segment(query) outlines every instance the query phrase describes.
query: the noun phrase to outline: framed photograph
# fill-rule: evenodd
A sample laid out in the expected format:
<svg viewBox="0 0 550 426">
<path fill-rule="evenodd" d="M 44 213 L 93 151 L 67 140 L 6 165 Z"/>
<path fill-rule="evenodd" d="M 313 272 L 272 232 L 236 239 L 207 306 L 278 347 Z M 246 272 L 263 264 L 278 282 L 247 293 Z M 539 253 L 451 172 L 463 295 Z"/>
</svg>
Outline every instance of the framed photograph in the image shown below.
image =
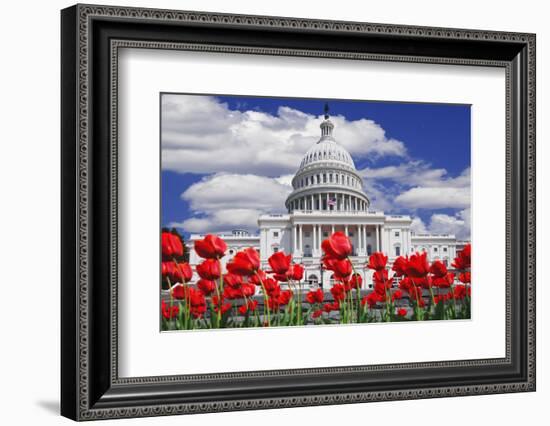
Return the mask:
<svg viewBox="0 0 550 426">
<path fill-rule="evenodd" d="M 528 391 L 535 391 L 535 35 L 527 34 L 163 10 L 78 5 L 62 10 L 62 395 L 61 414 L 75 420 L 149 416 Z"/>
</svg>

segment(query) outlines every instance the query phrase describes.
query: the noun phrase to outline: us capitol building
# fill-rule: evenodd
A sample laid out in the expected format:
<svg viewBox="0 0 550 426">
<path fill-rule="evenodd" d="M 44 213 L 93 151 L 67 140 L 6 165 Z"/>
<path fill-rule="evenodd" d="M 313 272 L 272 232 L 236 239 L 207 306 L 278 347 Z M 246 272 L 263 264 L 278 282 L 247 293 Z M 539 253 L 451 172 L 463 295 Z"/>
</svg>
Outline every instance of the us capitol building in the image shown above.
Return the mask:
<svg viewBox="0 0 550 426">
<path fill-rule="evenodd" d="M 371 253 L 380 251 L 388 255 L 390 266 L 397 256 L 426 251 L 430 260 L 440 259 L 448 265 L 467 241 L 458 241 L 452 234 L 416 234 L 411 231 L 412 218 L 406 215 L 387 215 L 380 211 L 371 211 L 369 198 L 363 189 L 362 178 L 358 173 L 351 155 L 333 137 L 334 125 L 329 118 L 327 105 L 324 118 L 321 124 L 321 138 L 306 152 L 292 181 L 293 190 L 285 202 L 287 214 L 265 214 L 258 217 L 259 235 L 253 235 L 243 230 L 216 234 L 224 239 L 228 246 L 228 254 L 221 262 L 226 263 L 237 251 L 247 247 L 253 247 L 259 250 L 263 268 L 269 269 L 267 258 L 277 251 L 292 253 L 294 262 L 303 264 L 305 269 L 304 281 L 308 284 L 330 288 L 332 272 L 321 268 L 321 241 L 337 230 L 348 235 L 353 245 L 352 261 L 358 273 L 363 274 L 363 286 L 372 286 L 372 272 L 363 268 Z M 204 235 L 192 234 L 188 240 L 189 260 L 192 267 L 201 262 L 193 247 L 195 240 L 202 239 Z"/>
</svg>

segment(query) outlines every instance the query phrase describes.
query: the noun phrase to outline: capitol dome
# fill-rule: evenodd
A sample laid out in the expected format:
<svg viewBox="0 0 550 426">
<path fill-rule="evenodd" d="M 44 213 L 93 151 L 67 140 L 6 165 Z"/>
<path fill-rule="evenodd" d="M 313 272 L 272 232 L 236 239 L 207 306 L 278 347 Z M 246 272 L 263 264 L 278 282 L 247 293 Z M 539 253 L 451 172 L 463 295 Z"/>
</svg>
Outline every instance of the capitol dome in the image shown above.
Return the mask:
<svg viewBox="0 0 550 426">
<path fill-rule="evenodd" d="M 325 110 L 325 119 L 321 124 L 321 137 L 318 142 L 307 151 L 300 164 L 299 168 L 292 181 L 293 191 L 286 200 L 286 206 L 289 212 L 300 210 L 313 211 L 368 211 L 370 202 L 362 187 L 362 178 L 357 172 L 353 159 L 346 149 L 337 143 L 333 135 L 334 125 L 329 118 L 327 104 Z"/>
</svg>

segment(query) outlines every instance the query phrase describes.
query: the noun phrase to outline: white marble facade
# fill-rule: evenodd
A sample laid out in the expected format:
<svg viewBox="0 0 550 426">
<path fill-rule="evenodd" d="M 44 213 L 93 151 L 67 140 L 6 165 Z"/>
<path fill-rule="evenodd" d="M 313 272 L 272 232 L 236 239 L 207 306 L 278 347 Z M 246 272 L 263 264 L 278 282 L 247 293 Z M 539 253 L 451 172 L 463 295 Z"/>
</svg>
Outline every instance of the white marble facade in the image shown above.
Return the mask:
<svg viewBox="0 0 550 426">
<path fill-rule="evenodd" d="M 304 264 L 305 270 L 305 283 L 314 286 L 322 283 L 324 288 L 330 287 L 330 277 L 333 272 L 321 270 L 321 241 L 336 231 L 344 232 L 351 239 L 354 249 L 352 260 L 358 273 L 362 274 L 365 287 L 372 285 L 372 273 L 363 267 L 371 253 L 381 251 L 388 255 L 390 265 L 397 256 L 426 251 L 430 260 L 439 259 L 449 264 L 466 242 L 457 240 L 454 235 L 415 234 L 411 231 L 412 217 L 404 215 L 387 215 L 383 212 L 370 210 L 370 199 L 363 189 L 362 179 L 358 174 L 351 156 L 333 137 L 334 126 L 326 113 L 325 119 L 321 124 L 321 138 L 305 155 L 292 181 L 293 190 L 286 200 L 286 214 L 263 214 L 258 219 L 259 234 L 253 235 L 240 229 L 218 236 L 224 238 L 229 248 L 223 263 L 228 260 L 239 250 L 246 247 L 254 247 L 259 251 L 263 266 L 267 269 L 267 258 L 277 251 L 292 253 L 295 262 Z M 188 242 L 191 266 L 201 261 L 193 250 L 194 241 L 205 236 L 193 233 Z"/>
</svg>

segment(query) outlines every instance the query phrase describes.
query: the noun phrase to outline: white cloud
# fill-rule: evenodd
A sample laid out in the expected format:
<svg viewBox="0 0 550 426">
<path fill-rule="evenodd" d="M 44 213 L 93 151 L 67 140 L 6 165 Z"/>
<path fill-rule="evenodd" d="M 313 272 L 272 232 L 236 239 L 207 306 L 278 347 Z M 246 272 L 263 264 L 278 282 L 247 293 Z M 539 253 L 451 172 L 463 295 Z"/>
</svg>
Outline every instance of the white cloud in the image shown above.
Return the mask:
<svg viewBox="0 0 550 426">
<path fill-rule="evenodd" d="M 180 172 L 204 173 L 229 172 L 242 174 L 247 173 L 276 176 L 295 172 L 305 152 L 319 139 L 322 116 L 315 116 L 284 106 L 279 108 L 276 115 L 251 110 L 243 112 L 230 110 L 227 105 L 212 97 L 187 95 L 162 95 L 162 169 Z M 403 142 L 386 137 L 384 129 L 372 120 L 362 119 L 348 122 L 343 116 L 334 116 L 330 118 L 335 125 L 335 137 L 354 157 L 403 156 L 407 153 Z"/>
<path fill-rule="evenodd" d="M 465 208 L 470 206 L 471 198 L 469 188 L 441 187 L 416 187 L 408 190 L 395 198 L 395 203 L 400 206 L 413 209 L 422 208 L 434 209 L 451 208 Z"/>
<path fill-rule="evenodd" d="M 453 234 L 459 239 L 470 240 L 471 226 L 470 228 L 471 210 L 468 208 L 458 212 L 456 215 L 438 214 L 433 214 L 430 218 L 429 224 L 427 225 L 418 217 L 413 218 L 412 230 L 416 233 Z"/>
<path fill-rule="evenodd" d="M 284 203 L 292 188 L 286 182 L 288 177 L 270 178 L 262 176 L 220 173 L 209 176 L 194 184 L 181 194 L 181 198 L 188 202 L 195 216 L 178 223 L 171 223 L 169 227 L 177 227 L 189 232 L 213 232 L 226 231 L 238 228 L 243 228 L 251 231 L 256 229 L 258 216 L 263 213 L 280 213 L 285 211 Z"/>
</svg>

